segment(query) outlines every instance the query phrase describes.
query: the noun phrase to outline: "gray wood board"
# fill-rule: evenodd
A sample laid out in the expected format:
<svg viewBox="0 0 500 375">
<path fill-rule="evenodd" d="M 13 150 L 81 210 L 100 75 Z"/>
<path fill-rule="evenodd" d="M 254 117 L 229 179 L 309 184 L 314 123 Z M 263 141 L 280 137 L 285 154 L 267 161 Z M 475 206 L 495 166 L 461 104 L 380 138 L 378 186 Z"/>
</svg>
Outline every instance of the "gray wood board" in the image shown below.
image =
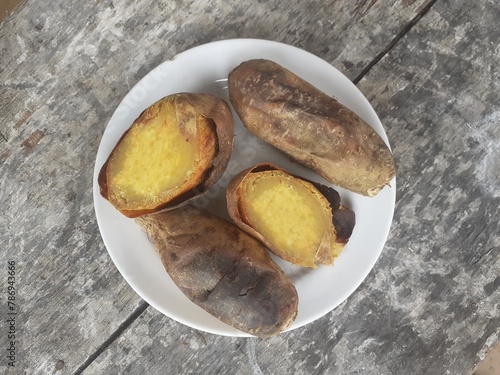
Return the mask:
<svg viewBox="0 0 500 375">
<path fill-rule="evenodd" d="M 472 6 L 438 2 L 360 82 L 359 86 L 373 104 L 387 129 L 398 167 L 398 196 L 394 223 L 388 243 L 376 267 L 360 289 L 341 306 L 314 324 L 269 340 L 222 338 L 185 329 L 179 347 L 162 338 L 170 333 L 170 327 L 160 331 L 152 341 L 145 331 L 158 324 L 150 314 L 145 314 L 88 368 L 89 373 L 124 373 L 159 372 L 163 369 L 170 373 L 299 374 L 468 374 L 488 348 L 499 340 L 500 248 L 498 207 L 500 195 L 499 73 L 498 32 L 489 28 L 500 14 L 497 6 L 489 1 Z M 117 362 L 123 350 L 128 350 L 127 361 Z M 232 356 L 217 356 L 218 352 L 231 352 Z M 149 356 L 147 362 L 138 360 L 143 355 Z"/>
<path fill-rule="evenodd" d="M 101 242 L 92 206 L 92 171 L 99 140 L 112 112 L 129 89 L 153 67 L 190 47 L 214 40 L 241 37 L 272 39 L 301 47 L 327 60 L 352 79 L 356 79 L 415 18 L 428 2 L 402 1 L 391 4 L 372 1 L 257 2 L 217 1 L 202 5 L 187 1 L 152 3 L 140 1 L 77 3 L 59 1 L 46 4 L 30 2 L 16 15 L 0 25 L 1 56 L 0 79 L 0 119 L 1 205 L 5 214 L 0 217 L 2 278 L 9 260 L 17 261 L 19 319 L 18 366 L 12 373 L 46 373 L 71 374 L 89 365 L 85 373 L 177 373 L 281 373 L 322 373 L 339 370 L 349 373 L 364 373 L 375 366 L 381 374 L 406 363 L 392 354 L 413 354 L 421 367 L 427 364 L 422 355 L 430 353 L 446 327 L 451 326 L 450 353 L 437 355 L 427 366 L 444 366 L 456 354 L 464 367 L 477 361 L 475 352 L 493 342 L 499 310 L 491 304 L 498 292 L 498 237 L 498 227 L 493 226 L 499 196 L 493 182 L 472 186 L 473 168 L 483 165 L 483 181 L 495 164 L 484 162 L 499 155 L 494 142 L 490 152 L 482 144 L 489 139 L 498 139 L 497 128 L 479 120 L 481 108 L 498 109 L 498 90 L 484 72 L 473 70 L 479 66 L 497 75 L 493 51 L 489 56 L 486 41 L 498 39 L 493 17 L 498 8 L 493 2 L 480 2 L 472 15 L 465 11 L 461 21 L 457 4 L 443 3 L 441 13 L 433 12 L 397 44 L 392 53 L 374 66 L 360 86 L 376 107 L 388 129 L 399 169 L 398 204 L 393 232 L 381 260 L 362 288 L 338 309 L 313 324 L 270 340 L 224 338 L 195 331 L 159 314 L 136 295 L 117 272 Z M 475 58 L 453 60 L 459 65 L 443 65 L 458 51 L 440 49 L 450 47 L 456 34 L 466 44 L 479 40 Z M 412 328 L 440 323 L 435 312 L 444 312 L 442 329 L 408 347 L 418 335 Z M 422 311 L 407 315 L 412 290 L 423 300 Z M 450 324 L 457 316 L 473 341 L 458 343 L 458 327 Z M 468 139 L 460 136 L 455 126 L 477 126 Z M 451 90 L 457 97 L 445 102 L 447 88 L 461 83 L 462 90 Z M 463 242 L 469 238 L 483 245 L 467 252 Z M 425 59 L 413 61 L 410 47 L 423 50 Z M 468 140 L 472 142 L 457 155 L 453 148 Z M 428 302 L 444 299 L 425 316 Z M 433 216 L 441 215 L 441 232 L 437 232 Z M 441 183 L 454 183 L 454 191 L 442 190 Z M 454 282 L 462 288 L 452 301 Z M 459 350 L 470 344 L 474 346 L 464 356 Z M 436 125 L 434 113 L 447 120 Z M 431 75 L 424 63 L 434 63 Z M 476 74 L 464 76 L 462 68 Z M 455 80 L 449 77 L 452 72 L 461 76 Z M 479 335 L 482 326 L 489 337 Z M 422 89 L 417 96 L 411 86 Z M 469 169 L 461 165 L 470 159 Z M 426 187 L 417 191 L 419 181 Z M 421 273 L 407 274 L 415 268 Z M 467 93 L 470 84 L 476 91 Z"/>
</svg>

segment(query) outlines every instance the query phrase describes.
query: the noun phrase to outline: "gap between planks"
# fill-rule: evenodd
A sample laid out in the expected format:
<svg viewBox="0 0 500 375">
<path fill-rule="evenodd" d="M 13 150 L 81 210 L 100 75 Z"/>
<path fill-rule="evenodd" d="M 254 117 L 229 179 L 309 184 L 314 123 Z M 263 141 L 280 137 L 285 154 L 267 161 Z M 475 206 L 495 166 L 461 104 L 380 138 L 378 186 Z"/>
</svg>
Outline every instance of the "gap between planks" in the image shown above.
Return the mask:
<svg viewBox="0 0 500 375">
<path fill-rule="evenodd" d="M 353 81 L 356 86 L 366 74 L 386 55 L 391 51 L 398 42 L 400 40 L 407 34 L 430 9 L 438 0 L 431 0 L 416 15 L 391 41 L 384 50 L 381 51 L 361 72 Z"/>
<path fill-rule="evenodd" d="M 100 345 L 74 373 L 74 375 L 81 375 L 85 369 L 111 345 L 124 331 L 128 329 L 137 318 L 149 307 L 148 303 L 143 301 L 123 323 L 111 334 L 109 338 Z"/>
</svg>

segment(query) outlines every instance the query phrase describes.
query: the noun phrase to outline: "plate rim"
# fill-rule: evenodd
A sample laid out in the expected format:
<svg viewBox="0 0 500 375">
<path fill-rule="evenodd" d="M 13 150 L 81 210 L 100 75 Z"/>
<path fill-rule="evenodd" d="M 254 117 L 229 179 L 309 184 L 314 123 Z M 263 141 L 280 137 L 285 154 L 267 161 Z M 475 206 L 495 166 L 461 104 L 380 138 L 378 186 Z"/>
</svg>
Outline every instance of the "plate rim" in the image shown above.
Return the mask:
<svg viewBox="0 0 500 375">
<path fill-rule="evenodd" d="M 228 45 L 235 43 L 258 44 L 265 44 L 269 46 L 275 46 L 297 52 L 324 64 L 347 80 L 357 92 L 364 100 L 364 104 L 371 111 L 371 115 L 375 117 L 382 132 L 381 136 L 387 145 L 391 149 L 390 143 L 384 127 L 374 109 L 361 91 L 341 72 L 328 62 L 305 50 L 295 46 L 272 40 L 248 38 L 235 38 L 215 41 L 195 46 L 175 55 L 170 59 L 162 62 L 145 74 L 124 96 L 118 105 L 107 123 L 98 147 L 94 168 L 93 187 L 94 209 L 101 237 L 108 253 L 117 269 L 130 287 L 146 302 L 164 315 L 186 326 L 206 332 L 223 336 L 242 337 L 253 337 L 251 335 L 228 326 L 231 330 L 225 331 L 215 330 L 185 319 L 180 316 L 173 316 L 165 312 L 163 308 L 154 301 L 149 300 L 138 286 L 130 281 L 125 275 L 115 254 L 111 251 L 105 238 L 104 227 L 97 202 L 101 199 L 97 178 L 101 165 L 97 164 L 103 142 L 110 124 L 115 118 L 119 110 L 136 87 L 141 87 L 149 76 L 159 69 L 186 56 L 210 47 Z M 373 269 L 385 246 L 391 229 L 394 215 L 396 199 L 396 176 L 391 182 L 392 199 L 388 208 L 390 212 L 386 232 L 380 237 L 382 245 L 370 266 L 357 278 L 357 282 L 345 291 L 339 301 L 330 308 L 324 309 L 307 321 L 301 324 L 291 325 L 285 332 L 299 328 L 311 323 L 332 311 L 349 298 L 359 287 Z M 373 123 L 368 124 L 373 127 Z"/>
</svg>

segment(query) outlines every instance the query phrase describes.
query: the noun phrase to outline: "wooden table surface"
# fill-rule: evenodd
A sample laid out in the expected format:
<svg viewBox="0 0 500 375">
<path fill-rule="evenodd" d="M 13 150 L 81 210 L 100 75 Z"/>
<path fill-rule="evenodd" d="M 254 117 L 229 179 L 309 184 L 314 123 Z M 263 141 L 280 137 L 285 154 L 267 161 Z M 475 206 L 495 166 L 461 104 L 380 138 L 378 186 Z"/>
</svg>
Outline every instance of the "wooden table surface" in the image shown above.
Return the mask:
<svg viewBox="0 0 500 375">
<path fill-rule="evenodd" d="M 0 280 L 2 284 L 1 351 L 0 366 L 13 374 L 469 374 L 488 349 L 500 341 L 500 29 L 500 1 L 407 0 L 215 1 L 166 1 L 124 0 L 56 1 L 30 1 L 0 25 L 0 208 Z M 278 41 L 304 49 L 327 61 L 351 79 L 371 102 L 387 131 L 397 166 L 397 198 L 393 224 L 382 255 L 362 285 L 339 307 L 311 324 L 270 339 L 223 337 L 191 329 L 157 312 L 134 292 L 114 266 L 103 244 L 94 213 L 92 191 L 94 159 L 105 128 L 117 105 L 132 87 L 155 66 L 194 46 L 229 38 L 256 38 Z M 8 291 L 15 289 L 15 368 L 8 365 L 10 323 Z M 10 264 L 14 264 L 15 282 L 8 278 Z"/>
</svg>

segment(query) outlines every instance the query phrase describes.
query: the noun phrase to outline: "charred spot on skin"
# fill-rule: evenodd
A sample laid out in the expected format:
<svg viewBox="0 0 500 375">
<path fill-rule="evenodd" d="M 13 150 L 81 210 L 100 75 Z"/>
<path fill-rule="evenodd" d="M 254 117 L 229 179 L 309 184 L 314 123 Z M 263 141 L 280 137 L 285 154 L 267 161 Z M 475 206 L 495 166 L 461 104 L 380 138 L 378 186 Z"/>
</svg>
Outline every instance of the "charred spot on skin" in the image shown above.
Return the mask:
<svg viewBox="0 0 500 375">
<path fill-rule="evenodd" d="M 174 252 L 170 253 L 170 257 L 173 262 L 177 262 L 179 259 L 179 258 L 176 253 L 172 253 Z"/>
<path fill-rule="evenodd" d="M 196 296 L 192 297 L 194 302 L 203 303 L 207 301 L 209 297 L 213 290 L 205 290 L 201 292 L 200 293 L 200 294 Z"/>
<path fill-rule="evenodd" d="M 306 180 L 314 185 L 327 200 L 332 208 L 332 211 L 338 210 L 338 208 L 340 205 L 340 201 L 341 201 L 339 193 L 334 189 L 322 184 L 313 181 L 307 180 Z"/>
<path fill-rule="evenodd" d="M 347 243 L 352 234 L 355 224 L 355 213 L 351 210 L 342 206 L 341 209 L 333 210 L 333 222 L 336 230 L 337 242 L 342 243 Z"/>
<path fill-rule="evenodd" d="M 239 242 L 240 234 L 239 230 L 232 228 L 224 228 L 224 231 L 226 232 L 227 238 L 230 240 L 228 241 L 233 241 L 236 243 L 238 240 Z M 241 254 L 240 255 L 241 257 Z"/>
<path fill-rule="evenodd" d="M 241 297 L 245 297 L 246 296 L 254 290 L 255 286 L 254 284 L 253 286 L 249 286 L 244 288 L 239 292 L 239 296 Z"/>
</svg>

